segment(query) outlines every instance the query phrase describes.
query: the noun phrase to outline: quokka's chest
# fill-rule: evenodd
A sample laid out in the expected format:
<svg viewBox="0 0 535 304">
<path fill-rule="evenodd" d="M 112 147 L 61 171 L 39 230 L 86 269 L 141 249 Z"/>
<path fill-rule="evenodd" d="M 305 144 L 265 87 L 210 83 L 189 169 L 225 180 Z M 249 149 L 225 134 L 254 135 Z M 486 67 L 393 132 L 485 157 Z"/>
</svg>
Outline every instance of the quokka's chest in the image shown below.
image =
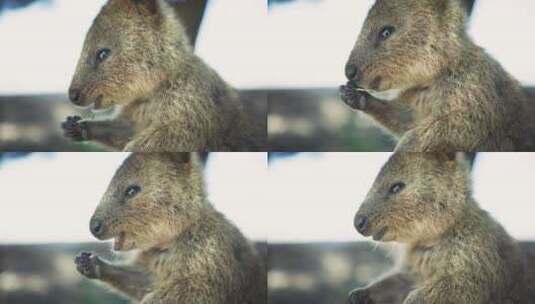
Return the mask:
<svg viewBox="0 0 535 304">
<path fill-rule="evenodd" d="M 412 274 L 419 280 L 424 280 L 434 275 L 442 269 L 443 269 L 445 263 L 447 263 L 447 258 L 443 258 L 439 253 L 432 249 L 414 249 L 407 255 L 406 260 L 406 267 L 408 271 Z"/>
<path fill-rule="evenodd" d="M 413 118 L 417 121 L 419 121 L 429 117 L 440 110 L 448 106 L 447 104 L 447 100 L 444 100 L 436 91 L 429 89 L 424 90 L 414 90 L 405 92 L 399 99 L 395 101 L 401 105 L 401 107 L 411 111 Z"/>
<path fill-rule="evenodd" d="M 158 116 L 160 116 L 158 110 L 150 100 L 138 100 L 140 101 L 135 101 L 131 104 L 128 105 L 123 108 L 121 113 L 120 118 L 129 122 L 133 125 L 135 130 L 139 131 L 151 125 L 154 121 L 158 121 Z"/>
<path fill-rule="evenodd" d="M 158 252 L 152 252 L 145 254 L 139 262 L 143 265 L 146 270 L 151 274 L 153 278 L 156 282 L 161 281 L 165 281 L 170 279 L 176 276 L 181 271 L 177 271 L 177 267 L 183 263 L 178 262 L 170 256 L 168 252 L 164 251 Z"/>
</svg>

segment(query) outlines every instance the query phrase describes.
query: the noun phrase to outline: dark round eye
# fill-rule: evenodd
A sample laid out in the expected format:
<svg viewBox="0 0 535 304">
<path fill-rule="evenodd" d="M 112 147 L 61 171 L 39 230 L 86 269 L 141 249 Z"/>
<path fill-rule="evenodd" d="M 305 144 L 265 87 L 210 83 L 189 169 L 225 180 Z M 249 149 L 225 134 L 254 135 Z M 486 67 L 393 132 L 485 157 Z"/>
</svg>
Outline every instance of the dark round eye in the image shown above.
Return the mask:
<svg viewBox="0 0 535 304">
<path fill-rule="evenodd" d="M 387 39 L 395 32 L 395 28 L 392 26 L 384 26 L 379 33 L 378 39 L 381 41 L 383 41 Z"/>
<path fill-rule="evenodd" d="M 126 198 L 131 198 L 138 194 L 141 191 L 141 187 L 137 185 L 131 185 L 127 187 L 124 194 Z"/>
<path fill-rule="evenodd" d="M 100 62 L 98 63 L 105 61 L 109 56 L 111 52 L 109 49 L 102 49 L 97 52 L 97 62 Z"/>
<path fill-rule="evenodd" d="M 389 190 L 389 194 L 396 194 L 400 192 L 404 189 L 406 185 L 402 182 L 397 182 L 391 186 Z"/>
</svg>

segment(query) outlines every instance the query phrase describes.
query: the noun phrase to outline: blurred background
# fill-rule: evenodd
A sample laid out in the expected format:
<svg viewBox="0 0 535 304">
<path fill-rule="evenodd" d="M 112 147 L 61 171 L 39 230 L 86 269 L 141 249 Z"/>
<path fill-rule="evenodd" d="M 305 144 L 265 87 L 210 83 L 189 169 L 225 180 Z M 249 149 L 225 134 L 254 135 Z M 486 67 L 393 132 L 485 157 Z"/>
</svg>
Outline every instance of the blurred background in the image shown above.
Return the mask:
<svg viewBox="0 0 535 304">
<path fill-rule="evenodd" d="M 347 81 L 344 75 L 344 66 L 355 43 L 369 9 L 375 1 L 371 0 L 269 0 L 269 30 L 267 36 L 276 49 L 270 49 L 273 62 L 270 72 L 269 83 L 270 90 L 268 127 L 271 151 L 393 151 L 393 143 L 367 116 L 352 111 L 339 98 L 338 87 Z M 532 28 L 535 24 L 532 16 L 535 9 L 535 2 L 531 0 L 519 0 L 512 3 L 499 0 L 463 0 L 472 14 L 469 26 L 469 34 L 505 67 L 509 72 L 526 86 L 535 86 L 535 73 L 532 55 L 535 51 L 535 35 L 527 36 L 522 29 Z M 535 90 L 531 90 L 532 95 L 535 102 Z"/>
<path fill-rule="evenodd" d="M 0 0 L 0 87 L 0 150 L 15 151 L 84 151 L 103 150 L 99 146 L 84 144 L 73 144 L 63 138 L 60 123 L 69 115 L 80 112 L 69 103 L 66 95 L 86 34 L 93 19 L 107 0 L 80 1 L 62 0 Z M 267 94 L 265 90 L 267 77 L 264 72 L 270 64 L 265 60 L 271 46 L 262 34 L 266 32 L 267 4 L 265 0 L 197 0 L 193 1 L 167 0 L 180 7 L 180 16 L 195 47 L 195 52 L 217 71 L 228 82 L 240 90 L 248 111 L 265 124 L 267 113 Z"/>
<path fill-rule="evenodd" d="M 275 218 L 277 224 L 269 227 L 269 304 L 298 303 L 321 304 L 345 303 L 347 293 L 354 288 L 365 285 L 392 267 L 398 252 L 393 244 L 379 245 L 359 235 L 353 227 L 353 218 L 382 166 L 389 157 L 391 153 L 271 153 L 269 157 L 269 196 L 270 208 L 266 210 L 266 218 Z M 478 153 L 473 162 L 472 172 L 474 195 L 479 204 L 504 226 L 513 237 L 521 241 L 523 248 L 535 265 L 535 225 L 532 218 L 535 208 L 532 190 L 535 177 L 535 153 Z"/>
<path fill-rule="evenodd" d="M 0 155 L 0 203 L 0 304 L 40 304 L 51 303 L 58 304 L 127 303 L 111 292 L 78 274 L 73 261 L 76 254 L 81 251 L 94 251 L 103 256 L 113 260 L 119 257 L 111 255 L 110 242 L 96 242 L 89 232 L 89 220 L 114 173 L 128 154 L 120 153 L 4 153 Z M 211 153 L 205 157 L 205 180 L 210 201 L 243 231 L 245 235 L 256 242 L 262 253 L 266 255 L 266 242 L 269 223 L 264 216 L 268 205 L 265 185 L 267 181 L 267 157 L 265 153 Z"/>
<path fill-rule="evenodd" d="M 269 102 L 270 151 L 392 151 L 394 142 L 365 116 L 352 111 L 340 101 L 337 87 L 345 82 L 344 66 L 373 0 L 203 0 L 191 1 L 167 0 L 181 6 L 181 17 L 195 46 L 196 53 L 215 69 L 232 85 L 240 89 L 249 111 L 262 121 L 266 120 Z M 5 46 L 0 49 L 0 150 L 79 151 L 103 150 L 101 146 L 72 144 L 62 138 L 59 124 L 65 117 L 78 111 L 67 101 L 66 92 L 78 58 L 86 31 L 105 0 L 77 2 L 66 0 L 0 0 L 0 45 Z M 530 0 L 517 0 L 514 5 L 500 0 L 460 0 L 466 2 L 471 14 L 469 34 L 527 87 L 535 86 L 535 72 L 527 62 L 535 50 L 535 37 L 525 34 L 524 29 L 532 28 L 534 24 L 531 14 L 535 9 L 535 3 Z M 535 101 L 535 89 L 531 93 Z"/>
</svg>

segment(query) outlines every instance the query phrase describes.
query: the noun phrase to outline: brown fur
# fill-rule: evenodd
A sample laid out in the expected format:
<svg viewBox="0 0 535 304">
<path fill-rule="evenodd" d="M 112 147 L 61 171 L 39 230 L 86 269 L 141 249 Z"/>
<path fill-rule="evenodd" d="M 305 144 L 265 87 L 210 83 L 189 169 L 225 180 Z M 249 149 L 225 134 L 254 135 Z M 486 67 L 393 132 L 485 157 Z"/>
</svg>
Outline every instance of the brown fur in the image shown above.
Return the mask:
<svg viewBox="0 0 535 304">
<path fill-rule="evenodd" d="M 79 98 L 72 101 L 81 106 L 92 106 L 96 109 L 114 109 L 114 117 L 105 122 L 86 120 L 70 129 L 83 129 L 83 136 L 70 136 L 78 139 L 99 141 L 119 150 L 149 152 L 237 151 L 260 150 L 264 140 L 260 124 L 252 123 L 252 118 L 244 112 L 243 105 L 234 89 L 227 85 L 216 73 L 194 54 L 184 31 L 173 8 L 163 0 L 109 0 L 96 18 L 86 37 L 81 57 L 71 84 L 71 90 L 80 91 Z M 104 48 L 111 51 L 108 58 L 101 62 L 97 61 L 97 53 Z"/>
<path fill-rule="evenodd" d="M 347 86 L 342 86 L 342 98 L 349 105 L 368 114 L 399 139 L 397 150 L 418 152 L 433 151 L 535 151 L 535 104 L 529 100 L 517 81 L 480 47 L 476 46 L 466 33 L 466 12 L 459 0 L 377 0 L 369 14 L 345 68 L 350 71 L 357 67 L 360 73 L 357 77 L 351 77 Z M 394 89 L 401 90 L 401 95 L 390 101 L 382 101 L 355 88 L 382 92 Z M 387 24 L 395 27 L 393 34 L 385 40 L 378 39 L 379 33 Z"/>
<path fill-rule="evenodd" d="M 130 297 L 144 304 L 155 303 L 243 304 L 266 303 L 266 274 L 259 257 L 255 250 L 238 229 L 213 208 L 207 200 L 199 166 L 195 157 L 191 158 L 188 154 L 145 153 L 131 155 L 117 171 L 91 221 L 102 221 L 104 229 L 99 239 L 112 239 L 123 244 L 117 250 L 140 250 L 134 261 L 125 265 L 113 265 L 93 255 L 83 262 L 80 257 L 76 260 L 81 273 L 89 277 L 101 280 Z M 125 189 L 134 184 L 142 189 L 133 197 L 125 197 Z"/>
<path fill-rule="evenodd" d="M 475 202 L 472 196 L 468 167 L 463 161 L 446 154 L 418 153 L 395 153 L 383 167 L 355 218 L 356 226 L 363 217 L 367 217 L 368 225 L 359 232 L 383 242 L 399 242 L 407 245 L 400 271 L 363 289 L 355 290 L 350 296 L 350 303 L 366 303 L 371 299 L 376 304 L 382 303 L 485 304 L 501 304 L 528 303 L 524 258 L 517 244 L 497 222 Z M 402 181 L 406 186 L 395 194 L 390 191 L 391 186 Z M 398 294 L 385 301 L 383 293 L 390 294 L 392 290 L 399 290 Z"/>
</svg>

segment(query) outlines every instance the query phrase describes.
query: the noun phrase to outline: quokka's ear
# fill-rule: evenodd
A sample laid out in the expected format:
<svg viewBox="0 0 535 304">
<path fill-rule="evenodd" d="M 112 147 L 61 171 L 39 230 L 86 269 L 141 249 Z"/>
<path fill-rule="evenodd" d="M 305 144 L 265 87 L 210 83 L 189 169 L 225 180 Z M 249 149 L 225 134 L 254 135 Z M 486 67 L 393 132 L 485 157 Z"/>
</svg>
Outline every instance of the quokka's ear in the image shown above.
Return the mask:
<svg viewBox="0 0 535 304">
<path fill-rule="evenodd" d="M 186 0 L 173 0 L 175 1 L 169 0 L 156 0 L 159 13 L 164 19 L 173 20 L 173 22 L 176 22 L 178 17 L 176 15 L 175 8 L 172 6 L 176 6 L 177 3 L 183 2 Z"/>
<path fill-rule="evenodd" d="M 158 5 L 157 0 L 130 0 L 135 7 L 138 12 L 142 15 L 154 15 L 158 13 Z"/>
<path fill-rule="evenodd" d="M 174 11 L 170 3 L 174 4 L 177 1 L 157 0 L 129 0 L 135 7 L 138 12 L 142 15 L 159 15 L 163 17 L 174 17 Z"/>
<path fill-rule="evenodd" d="M 439 11 L 441 15 L 445 16 L 445 21 L 449 24 L 456 26 L 464 26 L 468 17 L 470 8 L 468 2 L 469 1 L 461 0 L 438 0 L 437 3 Z"/>
<path fill-rule="evenodd" d="M 192 160 L 192 154 L 188 152 L 178 152 L 176 153 L 167 153 L 168 157 L 170 158 L 173 163 L 178 164 L 187 164 L 191 162 Z"/>
</svg>

